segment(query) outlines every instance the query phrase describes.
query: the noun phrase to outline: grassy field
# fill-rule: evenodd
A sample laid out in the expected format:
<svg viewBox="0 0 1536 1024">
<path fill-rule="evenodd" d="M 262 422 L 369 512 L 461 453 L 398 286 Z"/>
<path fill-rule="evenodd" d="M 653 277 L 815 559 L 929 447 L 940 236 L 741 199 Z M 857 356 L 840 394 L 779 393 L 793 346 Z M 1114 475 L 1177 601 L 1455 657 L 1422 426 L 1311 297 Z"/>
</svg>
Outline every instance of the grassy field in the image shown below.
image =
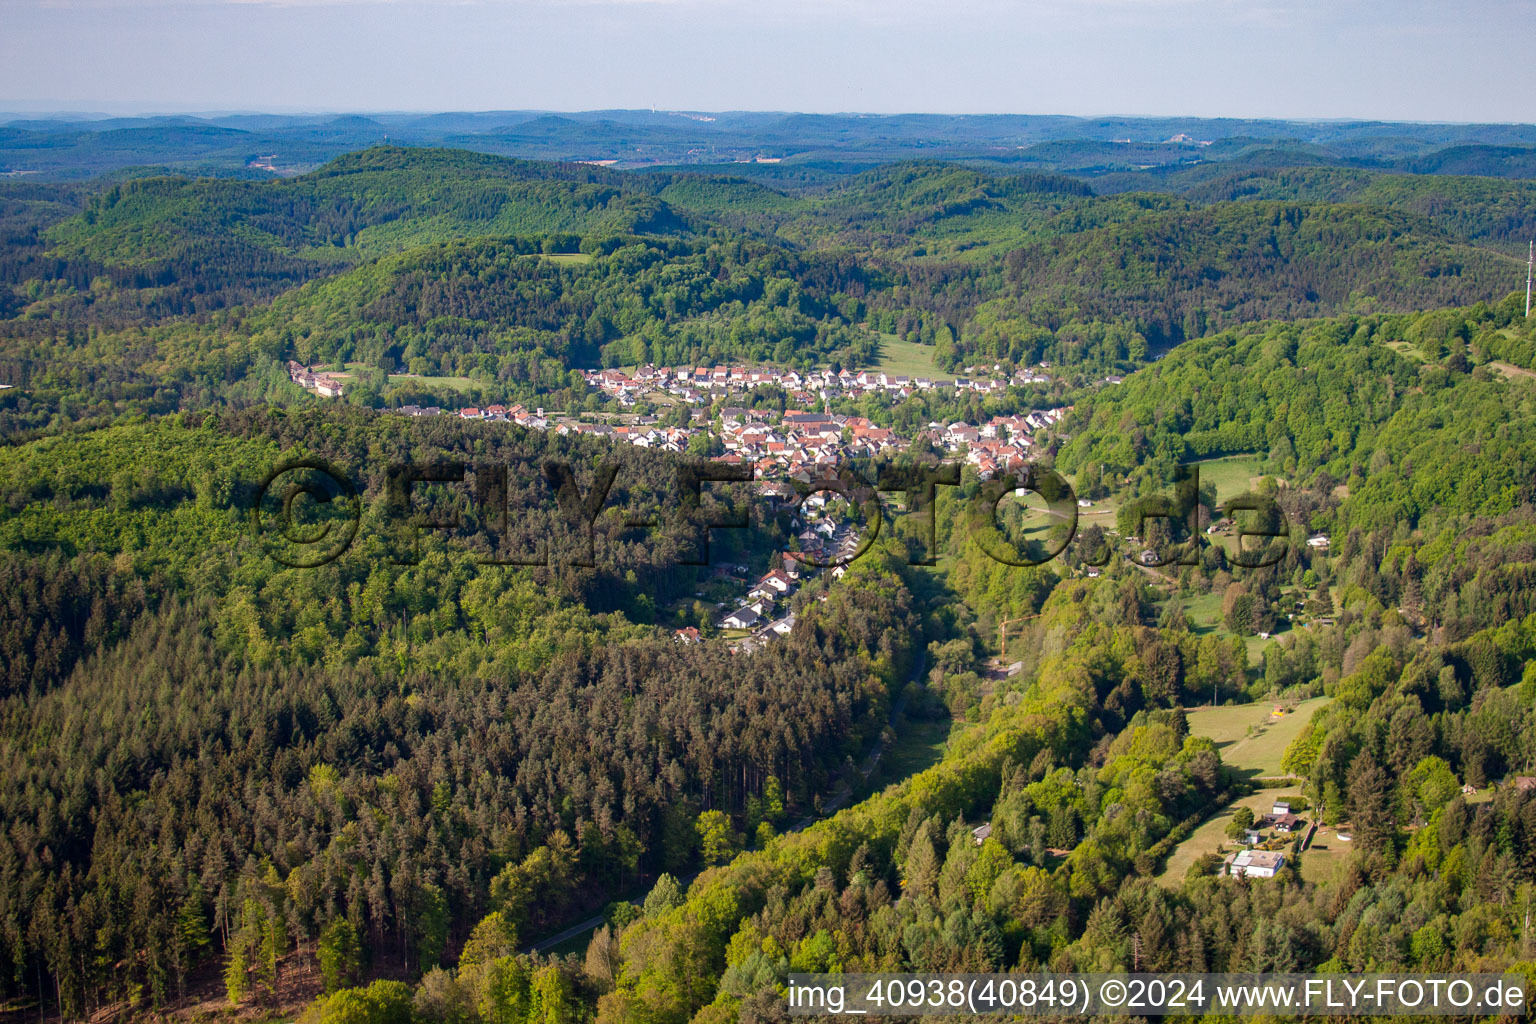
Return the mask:
<svg viewBox="0 0 1536 1024">
<path fill-rule="evenodd" d="M 1426 360 L 1416 347 L 1405 341 L 1385 341 L 1386 346 L 1405 358 L 1421 363 Z"/>
<path fill-rule="evenodd" d="M 1194 633 L 1201 634 L 1218 630 L 1224 630 L 1222 619 L 1222 595 L 1213 593 L 1178 599 L 1184 614 Z"/>
<path fill-rule="evenodd" d="M 996 516 L 999 531 L 1005 544 L 1012 544 L 1020 556 L 1028 555 L 1027 547 L 1032 541 L 1043 547 L 1030 557 L 1039 557 L 1059 544 L 1059 540 L 1052 540 L 1051 531 L 1059 527 L 1064 529 L 1069 518 L 1050 508 L 1039 495 L 1028 491 L 1021 495 L 1014 491 L 1004 495 L 999 502 Z M 1014 507 L 1018 509 L 1019 518 L 1016 524 L 1012 519 Z M 1078 529 L 1084 525 L 1079 522 Z"/>
<path fill-rule="evenodd" d="M 1536 374 L 1529 370 L 1523 369 L 1503 361 L 1493 361 L 1488 364 L 1508 378 L 1525 380 L 1536 379 Z"/>
<path fill-rule="evenodd" d="M 1257 636 L 1248 636 L 1243 638 L 1249 667 L 1260 667 L 1263 663 L 1263 653 L 1265 648 L 1272 643 L 1278 642 L 1272 637 L 1267 640 Z"/>
<path fill-rule="evenodd" d="M 1299 703 L 1295 711 L 1276 719 L 1272 714 L 1274 704 L 1267 702 L 1194 709 L 1187 714 L 1192 734 L 1211 738 L 1216 744 L 1224 763 L 1260 776 L 1273 776 L 1282 774 L 1280 763 L 1286 748 L 1318 709 L 1330 701 L 1331 697 L 1316 697 Z M 1249 729 L 1256 726 L 1261 730 L 1255 735 L 1249 735 Z"/>
<path fill-rule="evenodd" d="M 1210 483 L 1215 485 L 1219 502 L 1252 490 L 1261 476 L 1259 456 L 1248 455 L 1244 456 L 1232 456 L 1198 462 L 1202 485 Z"/>
<path fill-rule="evenodd" d="M 953 723 L 948 717 L 935 720 L 908 720 L 902 726 L 895 742 L 885 751 L 870 778 L 862 784 L 854 799 L 861 800 L 895 782 L 901 781 L 938 763 L 942 759 L 950 737 Z"/>
<path fill-rule="evenodd" d="M 1245 806 L 1254 811 L 1257 817 L 1269 812 L 1274 800 L 1301 795 L 1299 788 L 1259 790 L 1235 801 L 1205 821 L 1182 843 L 1170 854 L 1157 880 L 1171 887 L 1180 885 L 1189 869 L 1198 859 L 1206 854 L 1219 852 L 1224 843 L 1235 848 L 1235 843 L 1226 837 L 1225 830 L 1230 823 L 1237 807 Z"/>
<path fill-rule="evenodd" d="M 924 377 L 935 380 L 950 380 L 952 376 L 938 370 L 932 361 L 933 347 L 901 340 L 892 334 L 880 334 L 880 358 L 875 368 L 891 374 Z"/>
<path fill-rule="evenodd" d="M 1293 713 L 1274 719 L 1272 702 L 1194 709 L 1187 714 L 1191 733 L 1209 738 L 1217 744 L 1224 763 L 1257 776 L 1271 776 L 1281 774 L 1280 762 L 1287 746 L 1298 735 L 1311 716 L 1332 698 L 1320 697 L 1301 702 Z M 1188 870 L 1203 855 L 1217 852 L 1225 844 L 1231 844 L 1224 832 L 1238 806 L 1247 806 L 1258 815 L 1267 813 L 1274 800 L 1302 795 L 1299 786 L 1275 789 L 1261 789 L 1230 804 L 1202 823 L 1169 857 L 1158 879 L 1168 886 L 1179 886 Z M 1338 860 L 1348 853 L 1347 845 L 1334 842 L 1332 846 L 1315 847 L 1302 856 L 1303 876 L 1321 881 L 1330 878 Z M 1262 727 L 1258 735 L 1248 735 L 1252 726 Z M 1322 830 L 1316 842 L 1325 842 Z"/>
<path fill-rule="evenodd" d="M 419 376 L 408 374 L 390 374 L 387 379 L 389 384 L 401 384 L 408 383 L 428 387 L 442 387 L 462 392 L 469 389 L 472 383 L 470 377 L 460 376 Z M 356 362 L 348 362 L 344 372 L 329 371 L 338 377 L 345 378 L 353 376 L 358 370 L 371 368 L 367 364 Z M 324 369 L 323 365 L 318 368 Z"/>
<path fill-rule="evenodd" d="M 446 388 L 462 392 L 467 391 L 473 383 L 469 377 L 457 376 L 417 376 L 406 374 L 393 374 L 388 377 L 389 384 L 412 384 L 429 388 L 433 387 Z"/>
<path fill-rule="evenodd" d="M 1312 845 L 1301 855 L 1301 873 L 1304 880 L 1322 885 L 1334 882 L 1339 866 L 1351 853 L 1351 844 L 1339 841 L 1333 828 L 1324 826 L 1319 828 L 1313 839 Z"/>
<path fill-rule="evenodd" d="M 591 261 L 592 257 L 590 254 L 582 253 L 566 253 L 562 254 L 541 254 L 543 258 L 551 262 L 563 264 L 583 264 Z"/>
<path fill-rule="evenodd" d="M 1193 633 L 1199 635 L 1214 634 L 1221 637 L 1228 637 L 1232 635 L 1226 627 L 1222 618 L 1222 594 L 1203 594 L 1194 597 L 1174 598 L 1182 609 Z M 1264 648 L 1277 641 L 1272 637 L 1266 640 L 1255 635 L 1243 637 L 1249 666 L 1261 665 Z M 1279 628 L 1283 631 L 1289 626 L 1282 618 Z"/>
</svg>

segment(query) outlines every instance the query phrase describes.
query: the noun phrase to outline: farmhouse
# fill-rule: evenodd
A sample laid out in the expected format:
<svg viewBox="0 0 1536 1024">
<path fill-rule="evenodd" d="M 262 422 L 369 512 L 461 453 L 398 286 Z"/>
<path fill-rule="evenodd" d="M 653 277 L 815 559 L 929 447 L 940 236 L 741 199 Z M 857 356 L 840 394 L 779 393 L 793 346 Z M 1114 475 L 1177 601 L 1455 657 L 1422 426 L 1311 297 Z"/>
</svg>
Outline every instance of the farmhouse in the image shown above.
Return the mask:
<svg viewBox="0 0 1536 1024">
<path fill-rule="evenodd" d="M 1265 815 L 1258 823 L 1258 828 L 1273 828 L 1278 833 L 1289 834 L 1304 824 L 1304 820 L 1296 815 L 1288 813 Z"/>
</svg>

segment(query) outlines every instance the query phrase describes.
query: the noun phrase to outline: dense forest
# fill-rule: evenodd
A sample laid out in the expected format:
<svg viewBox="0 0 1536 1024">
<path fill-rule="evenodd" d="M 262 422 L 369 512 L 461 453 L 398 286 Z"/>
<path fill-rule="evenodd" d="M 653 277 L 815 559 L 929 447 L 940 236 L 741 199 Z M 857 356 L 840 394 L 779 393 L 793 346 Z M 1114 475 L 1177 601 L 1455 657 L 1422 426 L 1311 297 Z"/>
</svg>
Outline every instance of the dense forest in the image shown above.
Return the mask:
<svg viewBox="0 0 1536 1024">
<path fill-rule="evenodd" d="M 1518 287 L 1530 181 L 1433 173 L 1357 149 L 1328 161 L 1224 135 L 1210 165 L 1076 173 L 1116 144 L 1092 135 L 1005 163 L 787 161 L 728 174 L 542 163 L 449 149 L 370 147 L 281 180 L 152 175 L 0 185 L 0 693 L 0 1012 L 59 1018 L 259 1014 L 320 1024 L 781 1021 L 788 971 L 1193 970 L 1536 970 L 1524 909 L 1536 885 L 1536 752 L 1536 391 L 1536 337 Z M 893 430 L 902 442 L 851 468 L 876 476 L 961 461 L 959 483 L 887 503 L 847 572 L 806 573 L 779 612 L 787 634 L 749 650 L 720 625 L 721 597 L 787 566 L 804 524 L 742 472 L 691 504 L 684 485 L 725 451 L 708 429 L 735 401 L 776 422 L 796 402 Z M 1004 385 L 793 399 L 782 386 L 730 398 L 620 407 L 578 371 L 656 366 L 884 367 L 902 357 Z M 1329 860 L 1297 843 L 1273 879 L 1230 878 L 1199 829 L 1272 784 L 1353 846 Z M 1034 476 L 983 475 L 940 431 L 1040 410 L 1061 414 L 1019 443 L 1082 498 L 1075 519 L 1034 525 L 1008 496 Z M 316 517 L 333 523 L 356 496 L 356 542 L 305 568 L 261 524 L 319 493 L 272 474 L 303 462 L 346 478 Z M 1309 708 L 1265 775 L 1209 733 L 1210 713 Z M 565 430 L 401 410 L 495 403 L 558 410 Z M 594 428 L 637 424 L 700 430 L 684 451 L 647 450 Z M 327 400 L 291 380 L 289 361 L 347 377 L 346 397 Z M 1189 463 L 1205 470 L 1185 519 L 1160 513 Z M 1043 565 L 1006 564 L 993 538 L 1061 547 Z M 1273 522 L 1256 565 L 1232 523 Z M 567 126 L 526 122 L 520 138 L 567 139 Z M 1439 137 L 1413 159 L 1455 167 Z"/>
<path fill-rule="evenodd" d="M 682 647 L 655 635 L 656 606 L 681 588 L 677 566 L 695 541 L 685 521 L 648 540 L 609 516 L 596 530 L 596 569 L 487 570 L 453 537 L 417 542 L 416 560 L 392 559 L 385 472 L 391 452 L 435 463 L 458 456 L 504 467 L 509 486 L 506 546 L 517 551 L 562 529 L 557 503 L 540 491 L 540 459 L 592 455 L 552 437 L 391 432 L 378 420 L 339 410 L 329 426 L 267 415 L 111 428 L 70 443 L 35 442 L 8 466 L 9 587 L 5 815 L 8 830 L 6 907 L 32 906 L 40 895 L 55 909 L 7 932 L 9 951 L 46 939 L 63 1010 L 72 1016 L 147 983 L 153 1004 L 179 993 L 197 957 L 177 923 L 205 900 L 225 941 L 271 869 L 305 890 L 271 908 L 295 941 L 308 944 L 339 916 L 413 964 L 435 962 L 470 908 L 498 907 L 511 925 L 533 932 L 652 871 L 686 869 L 695 858 L 694 818 L 709 811 L 748 815 L 756 842 L 818 794 L 877 730 L 912 657 L 916 622 L 901 577 L 870 562 L 832 588 L 789 640 L 743 663 L 716 646 Z M 248 470 L 303 437 L 315 457 L 372 449 L 381 460 L 364 484 L 368 545 L 316 572 L 276 567 L 242 535 Z M 639 453 L 625 457 L 609 500 L 618 508 L 661 508 L 672 467 Z M 180 811 L 148 823 L 132 811 L 142 798 Z M 79 907 L 95 917 L 79 946 L 49 922 L 85 927 Z M 140 954 L 147 973 L 132 979 L 107 967 Z M 430 904 L 439 923 L 420 934 L 418 918 Z M 445 493 L 436 511 L 468 504 Z M 140 907 L 123 919 L 111 907 Z"/>
</svg>

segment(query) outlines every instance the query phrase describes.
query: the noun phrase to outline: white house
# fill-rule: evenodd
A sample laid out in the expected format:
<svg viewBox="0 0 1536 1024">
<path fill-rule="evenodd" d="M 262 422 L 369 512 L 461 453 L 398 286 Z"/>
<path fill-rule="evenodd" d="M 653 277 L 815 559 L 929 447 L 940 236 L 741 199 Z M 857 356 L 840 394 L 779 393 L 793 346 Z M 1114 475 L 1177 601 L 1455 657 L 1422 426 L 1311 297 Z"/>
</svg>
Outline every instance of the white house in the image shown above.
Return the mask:
<svg viewBox="0 0 1536 1024">
<path fill-rule="evenodd" d="M 747 607 L 735 611 L 723 617 L 718 624 L 720 628 L 733 629 L 750 629 L 761 617 L 755 609 Z"/>
<path fill-rule="evenodd" d="M 1284 865 L 1286 856 L 1277 852 L 1246 850 L 1238 852 L 1231 863 L 1230 873 L 1236 877 L 1253 877 L 1268 878 L 1273 877 Z"/>
<path fill-rule="evenodd" d="M 763 576 L 759 581 L 759 586 L 773 590 L 780 594 L 786 593 L 793 587 L 793 582 L 785 572 L 776 569 Z"/>
</svg>

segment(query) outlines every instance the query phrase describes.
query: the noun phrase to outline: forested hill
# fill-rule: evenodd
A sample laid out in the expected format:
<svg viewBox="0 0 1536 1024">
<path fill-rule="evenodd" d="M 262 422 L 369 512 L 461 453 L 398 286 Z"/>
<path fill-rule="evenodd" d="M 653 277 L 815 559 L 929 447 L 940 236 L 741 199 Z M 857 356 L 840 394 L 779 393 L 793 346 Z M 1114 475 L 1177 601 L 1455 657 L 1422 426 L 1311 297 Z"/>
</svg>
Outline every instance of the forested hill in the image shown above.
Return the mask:
<svg viewBox="0 0 1536 1024">
<path fill-rule="evenodd" d="M 1160 362 L 1078 404 L 1058 463 L 1064 470 L 1156 490 L 1172 478 L 1174 464 L 1225 455 L 1258 452 L 1279 474 L 1327 493 L 1340 483 L 1348 496 L 1335 515 L 1314 519 L 1315 528 L 1418 526 L 1456 516 L 1498 517 L 1532 500 L 1536 437 L 1532 432 L 1533 395 L 1523 369 L 1536 366 L 1535 338 L 1523 315 L 1523 295 L 1513 294 L 1497 305 L 1402 316 L 1346 317 L 1303 324 L 1279 323 L 1223 332 L 1181 345 Z"/>
<path fill-rule="evenodd" d="M 711 191 L 697 196 L 688 189 L 689 176 L 672 177 L 660 195 L 685 204 L 704 217 L 725 212 L 727 223 L 742 229 L 768 230 L 792 245 L 814 248 L 854 248 L 909 255 L 952 254 L 994 247 L 1053 230 L 1052 219 L 1072 210 L 1086 216 L 1106 204 L 1092 202 L 1094 189 L 1072 178 L 1036 172 L 997 173 L 933 161 L 901 161 L 835 180 L 822 189 L 794 191 L 766 202 L 762 187 L 735 179 L 717 179 Z"/>
<path fill-rule="evenodd" d="M 457 237 L 564 234 L 674 233 L 687 230 L 686 221 L 662 202 L 616 183 L 601 170 L 525 163 L 459 152 L 382 149 L 343 157 L 312 175 L 288 181 L 259 183 L 206 179 L 149 178 L 131 180 L 91 195 L 78 215 L 47 230 L 39 240 L 50 257 L 116 270 L 120 280 L 142 287 L 167 286 L 187 295 L 192 308 L 260 299 L 273 290 L 380 253 Z"/>
<path fill-rule="evenodd" d="M 173 178 L 133 179 L 101 191 L 77 218 L 57 228 L 50 237 L 57 249 L 110 262 L 150 262 L 170 255 L 155 246 L 220 234 L 249 234 L 252 243 L 319 259 L 329 247 L 369 253 L 470 235 L 666 231 L 683 227 L 662 203 L 651 201 L 613 172 L 574 165 L 532 163 L 451 150 L 413 150 L 383 147 L 343 156 L 307 176 L 263 183 Z"/>
<path fill-rule="evenodd" d="M 1270 478 L 1265 489 L 1288 516 L 1290 546 L 1300 546 L 1308 535 L 1331 536 L 1349 565 L 1347 581 L 1446 643 L 1536 612 L 1530 597 L 1536 562 L 1528 531 L 1536 496 L 1536 395 L 1528 368 L 1536 357 L 1536 334 L 1523 318 L 1523 296 L 1513 295 L 1501 304 L 1402 316 L 1353 317 L 1228 331 L 1184 345 L 1121 385 L 1079 403 L 1067 428 L 1075 435 L 1060 451 L 1056 465 L 1091 493 L 1109 487 L 1127 498 L 1164 492 L 1178 465 L 1231 454 L 1254 458 Z"/>
<path fill-rule="evenodd" d="M 92 398 L 174 409 L 189 396 L 268 394 L 282 359 L 339 357 L 387 374 L 424 358 L 427 373 L 476 377 L 509 402 L 563 387 L 572 366 L 706 360 L 871 363 L 879 331 L 931 345 L 934 366 L 951 369 L 982 361 L 1026 365 L 1042 360 L 1086 376 L 1129 370 L 1184 338 L 1263 318 L 1404 310 L 1498 299 L 1520 280 L 1511 242 L 1525 229 L 1526 182 L 1280 171 L 1202 200 L 1148 193 L 1100 196 L 1075 180 L 1041 174 L 996 174 L 934 162 L 894 163 L 811 190 L 779 191 L 736 178 L 532 163 L 458 151 L 380 147 L 341 157 L 311 174 L 272 182 L 148 177 L 104 186 L 1 186 L 0 334 L 25 341 L 5 348 L 5 375 L 55 404 L 93 380 Z M 484 302 L 505 257 L 537 252 L 569 259 L 507 263 L 523 299 L 495 311 Z M 135 374 L 153 364 L 154 382 Z M 559 283 L 558 299 L 538 291 Z"/>
<path fill-rule="evenodd" d="M 580 366 L 710 364 L 733 359 L 803 365 L 835 359 L 853 367 L 874 361 L 875 339 L 855 327 L 862 304 L 854 295 L 866 293 L 879 276 L 850 264 L 749 241 L 683 241 L 618 235 L 572 258 L 543 256 L 527 243 L 481 240 L 425 246 L 371 263 L 282 297 L 268 310 L 247 320 L 245 326 L 257 339 L 283 337 L 302 361 L 361 360 L 373 366 L 387 358 L 415 372 L 472 370 L 490 364 L 498 379 L 565 388 L 569 369 Z"/>
<path fill-rule="evenodd" d="M 1518 256 L 1536 229 L 1536 184 L 1528 180 L 1506 181 L 1475 177 L 1434 177 L 1324 168 L 1283 167 L 1222 175 L 1184 193 L 1187 198 L 1204 204 L 1241 199 L 1362 204 L 1379 208 L 1400 210 L 1423 217 L 1457 240 L 1497 246 Z"/>
<path fill-rule="evenodd" d="M 3 464 L 4 634 L 0 641 L 0 875 L 1 987 L 46 957 L 62 1012 L 71 1016 L 130 995 L 123 981 L 141 974 L 150 1003 L 164 1005 L 192 982 L 213 935 L 229 950 L 257 934 L 314 935 L 342 920 L 377 961 L 431 967 L 493 907 L 514 935 L 539 936 L 662 870 L 683 871 L 696 861 L 696 820 L 740 816 L 759 843 L 805 812 L 881 730 L 921 633 L 897 558 L 878 552 L 802 608 L 800 629 L 749 660 L 717 644 L 681 646 L 659 627 L 660 605 L 686 601 L 708 572 L 678 565 L 698 549 L 691 520 L 674 521 L 677 462 L 646 451 L 451 419 L 410 424 L 347 408 L 293 416 L 265 409 L 219 417 L 164 418 L 9 448 Z M 272 465 L 302 455 L 329 460 L 358 477 L 362 506 L 358 545 L 318 569 L 285 568 L 246 532 L 250 491 Z M 427 531 L 414 543 L 389 489 L 392 464 L 440 465 L 454 459 L 504 471 L 507 511 L 500 524 L 465 488 L 418 488 L 417 506 L 463 519 L 468 535 Z M 543 480 L 547 460 L 568 460 L 585 491 L 602 460 L 618 469 L 608 512 L 594 528 L 594 567 L 580 566 L 582 537 Z M 779 538 L 770 519 L 742 540 L 716 535 L 715 559 L 762 561 Z M 545 545 L 548 568 L 487 565 Z M 719 488 L 717 512 L 741 514 L 747 496 Z M 636 513 L 664 520 L 654 531 L 626 527 Z"/>
<path fill-rule="evenodd" d="M 1462 304 L 1503 295 L 1519 281 L 1519 267 L 1513 258 L 1471 246 L 1414 215 L 1357 205 L 1225 203 L 1199 210 L 1154 212 L 1119 224 L 1066 235 L 1007 253 L 1001 295 L 983 306 L 975 324 L 961 336 L 962 354 L 1030 362 L 1027 325 L 1055 327 L 1074 321 L 1126 322 L 1155 348 L 1243 322 L 1316 316 L 1338 311 L 1394 311 Z"/>
</svg>

